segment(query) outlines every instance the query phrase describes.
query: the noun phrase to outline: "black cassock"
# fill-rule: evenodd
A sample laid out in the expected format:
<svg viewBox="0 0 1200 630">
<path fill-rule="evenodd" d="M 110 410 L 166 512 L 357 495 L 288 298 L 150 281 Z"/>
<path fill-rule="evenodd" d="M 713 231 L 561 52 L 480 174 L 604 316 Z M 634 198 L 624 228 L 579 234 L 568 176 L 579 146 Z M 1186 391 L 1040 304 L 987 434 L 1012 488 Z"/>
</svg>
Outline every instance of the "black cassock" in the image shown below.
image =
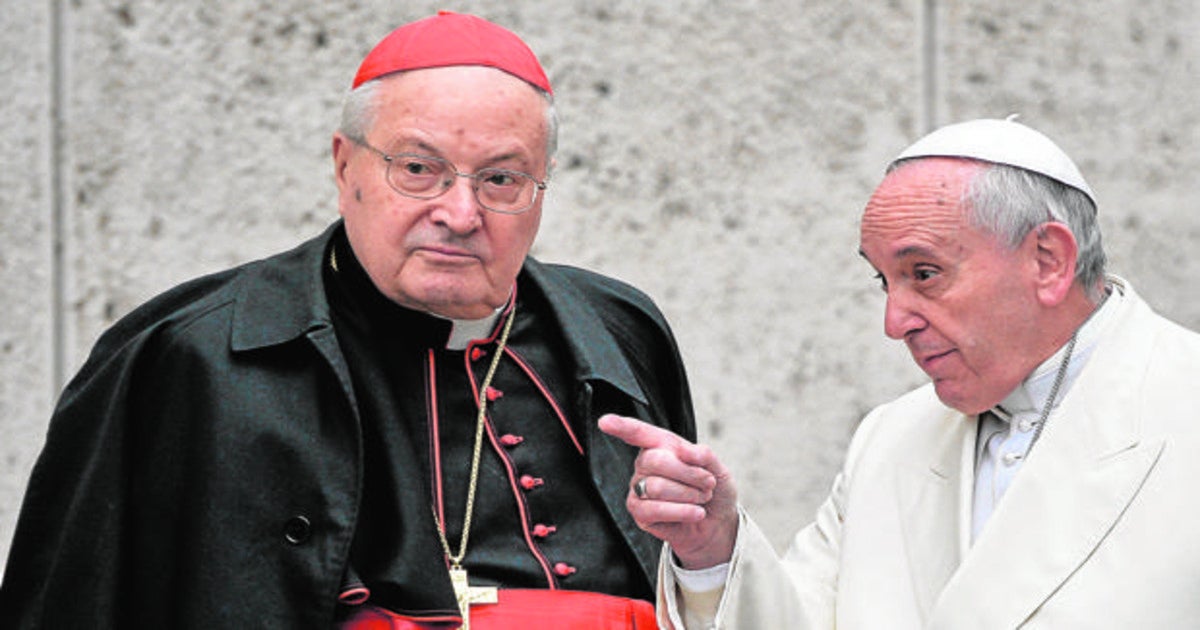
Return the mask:
<svg viewBox="0 0 1200 630">
<path fill-rule="evenodd" d="M 0 628 L 326 628 L 345 612 L 338 595 L 357 580 L 371 590 L 371 603 L 418 619 L 444 616 L 458 609 L 430 506 L 439 505 L 456 549 L 462 520 L 475 416 L 470 379 L 480 380 L 495 344 L 487 342 L 460 352 L 443 348 L 446 323 L 395 308 L 369 289 L 346 249 L 336 276 L 328 263 L 335 242 L 346 248 L 340 221 L 320 236 L 281 254 L 184 283 L 142 305 L 105 332 L 60 399 L 28 487 L 0 591 Z M 607 412 L 636 416 L 694 439 L 694 423 L 686 378 L 671 332 L 651 300 L 626 284 L 584 270 L 527 260 L 518 277 L 511 349 L 499 366 L 466 565 L 476 584 L 586 590 L 650 599 L 660 543 L 636 526 L 623 506 L 636 450 L 598 431 L 594 421 Z"/>
</svg>

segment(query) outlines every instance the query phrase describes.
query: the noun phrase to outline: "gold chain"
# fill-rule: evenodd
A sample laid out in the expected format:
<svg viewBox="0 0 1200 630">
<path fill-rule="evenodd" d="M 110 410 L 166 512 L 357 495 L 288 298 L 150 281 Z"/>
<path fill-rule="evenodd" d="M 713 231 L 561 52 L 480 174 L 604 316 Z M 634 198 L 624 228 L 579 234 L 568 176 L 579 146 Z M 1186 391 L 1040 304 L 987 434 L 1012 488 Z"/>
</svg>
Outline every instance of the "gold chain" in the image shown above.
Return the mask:
<svg viewBox="0 0 1200 630">
<path fill-rule="evenodd" d="M 466 554 L 476 492 L 487 408 L 487 392 L 504 350 L 515 316 L 515 302 L 503 329 L 492 360 L 479 391 L 478 408 L 475 437 L 464 520 L 458 554 L 452 553 L 443 525 L 435 507 L 433 513 L 440 542 L 453 568 L 461 568 L 461 563 Z"/>
</svg>

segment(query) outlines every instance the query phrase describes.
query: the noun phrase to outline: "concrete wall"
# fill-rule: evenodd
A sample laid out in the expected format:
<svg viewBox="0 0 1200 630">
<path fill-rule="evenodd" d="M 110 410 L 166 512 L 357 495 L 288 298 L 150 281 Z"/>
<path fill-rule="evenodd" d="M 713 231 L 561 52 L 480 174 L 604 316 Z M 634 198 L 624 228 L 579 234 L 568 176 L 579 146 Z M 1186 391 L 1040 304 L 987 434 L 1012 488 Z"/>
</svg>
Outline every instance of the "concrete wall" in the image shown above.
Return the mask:
<svg viewBox="0 0 1200 630">
<path fill-rule="evenodd" d="M 744 501 L 779 545 L 808 519 L 827 489 L 856 423 L 869 408 L 923 382 L 904 349 L 881 334 L 882 295 L 857 253 L 857 215 L 889 158 L 933 124 L 1014 113 L 1049 134 L 1073 155 L 1097 192 L 1112 265 L 1164 314 L 1200 329 L 1200 214 L 1194 210 L 1200 167 L 1200 7 L 1185 0 L 1095 0 L 1087 3 L 924 0 L 730 0 L 505 2 L 264 1 L 0 0 L 0 135 L 0 304 L 0 558 L 5 557 L 27 475 L 39 450 L 54 399 L 102 330 L 145 299 L 187 278 L 274 252 L 316 233 L 336 217 L 329 146 L 342 95 L 362 55 L 393 26 L 443 8 L 479 13 L 521 33 L 539 54 L 555 86 L 562 120 L 559 168 L 552 181 L 536 256 L 586 266 L 629 280 L 652 294 L 673 322 L 691 374 L 702 434 L 736 471 Z"/>
</svg>

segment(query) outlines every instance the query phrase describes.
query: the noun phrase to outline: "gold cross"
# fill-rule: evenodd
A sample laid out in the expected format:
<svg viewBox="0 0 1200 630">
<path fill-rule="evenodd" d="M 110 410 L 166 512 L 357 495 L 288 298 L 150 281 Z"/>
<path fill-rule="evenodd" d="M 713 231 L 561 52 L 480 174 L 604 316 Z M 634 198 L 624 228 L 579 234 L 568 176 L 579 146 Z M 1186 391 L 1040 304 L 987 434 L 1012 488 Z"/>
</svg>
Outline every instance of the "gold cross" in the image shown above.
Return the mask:
<svg viewBox="0 0 1200 630">
<path fill-rule="evenodd" d="M 450 570 L 450 576 L 463 622 L 461 629 L 466 630 L 470 629 L 469 614 L 469 609 L 472 604 L 493 604 L 498 603 L 498 593 L 496 587 L 473 587 L 469 585 L 467 570 L 453 566 Z"/>
</svg>

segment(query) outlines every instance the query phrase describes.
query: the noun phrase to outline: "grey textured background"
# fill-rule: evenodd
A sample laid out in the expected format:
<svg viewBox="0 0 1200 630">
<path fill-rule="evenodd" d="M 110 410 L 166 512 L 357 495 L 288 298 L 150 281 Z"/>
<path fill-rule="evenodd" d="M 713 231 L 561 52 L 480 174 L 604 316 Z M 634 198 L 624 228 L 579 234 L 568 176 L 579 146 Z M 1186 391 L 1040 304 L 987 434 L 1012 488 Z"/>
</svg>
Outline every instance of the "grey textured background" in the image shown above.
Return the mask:
<svg viewBox="0 0 1200 630">
<path fill-rule="evenodd" d="M 923 382 L 901 346 L 881 334 L 882 296 L 857 253 L 857 216 L 890 157 L 934 124 L 1017 112 L 1073 154 L 1098 195 L 1111 265 L 1160 311 L 1191 328 L 1200 328 L 1198 179 L 1200 5 L 1190 0 L 1094 0 L 1085 3 L 924 0 L 734 0 L 501 2 L 227 0 L 0 0 L 0 305 L 0 558 L 6 554 L 23 490 L 58 392 L 103 329 L 145 299 L 185 279 L 278 251 L 314 234 L 336 217 L 329 146 L 341 98 L 363 54 L 395 25 L 446 8 L 477 13 L 518 31 L 539 54 L 555 87 L 562 120 L 561 147 L 535 256 L 597 269 L 630 281 L 653 296 L 673 323 L 690 371 L 702 434 L 735 470 L 745 503 L 779 545 L 809 517 L 825 493 L 857 421 L 871 407 Z"/>
</svg>

